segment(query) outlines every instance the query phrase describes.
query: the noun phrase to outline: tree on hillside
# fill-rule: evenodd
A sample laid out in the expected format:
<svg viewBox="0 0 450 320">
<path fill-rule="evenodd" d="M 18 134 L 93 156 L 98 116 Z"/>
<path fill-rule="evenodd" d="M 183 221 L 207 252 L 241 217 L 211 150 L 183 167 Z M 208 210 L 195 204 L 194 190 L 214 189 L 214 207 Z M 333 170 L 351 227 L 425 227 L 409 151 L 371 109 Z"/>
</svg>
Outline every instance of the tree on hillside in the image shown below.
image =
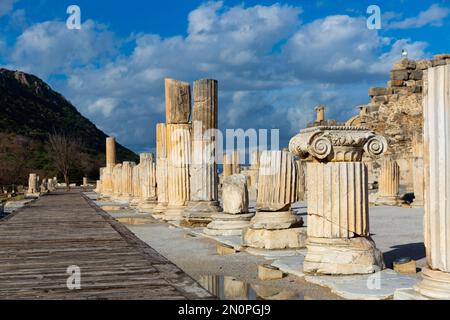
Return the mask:
<svg viewBox="0 0 450 320">
<path fill-rule="evenodd" d="M 70 182 L 69 173 L 75 166 L 76 168 L 81 152 L 81 143 L 79 139 L 74 139 L 69 137 L 64 134 L 59 134 L 55 133 L 49 135 L 49 146 L 50 156 L 53 160 L 55 166 L 59 172 L 64 178 L 64 182 L 66 183 L 67 190 L 70 190 Z"/>
</svg>

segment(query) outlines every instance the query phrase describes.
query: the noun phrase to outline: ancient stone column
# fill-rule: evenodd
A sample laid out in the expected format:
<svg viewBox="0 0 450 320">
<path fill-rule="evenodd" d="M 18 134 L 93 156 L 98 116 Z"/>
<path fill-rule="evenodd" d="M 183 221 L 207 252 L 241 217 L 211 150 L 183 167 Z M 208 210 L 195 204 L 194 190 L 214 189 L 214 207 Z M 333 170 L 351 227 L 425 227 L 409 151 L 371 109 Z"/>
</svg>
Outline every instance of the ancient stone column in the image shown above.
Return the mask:
<svg viewBox="0 0 450 320">
<path fill-rule="evenodd" d="M 390 205 L 398 205 L 400 202 L 399 192 L 400 180 L 400 168 L 396 161 L 389 158 L 384 158 L 381 164 L 381 168 L 379 186 L 379 193 L 376 202 L 377 204 Z"/>
<path fill-rule="evenodd" d="M 424 207 L 424 189 L 425 185 L 424 178 L 424 147 L 423 142 L 420 135 L 415 135 L 413 141 L 413 178 L 414 200 L 412 204 L 413 207 Z"/>
<path fill-rule="evenodd" d="M 298 177 L 298 182 L 297 186 L 298 194 L 298 199 L 301 201 L 306 201 L 306 176 L 307 178 L 306 172 L 307 162 L 303 160 L 297 160 L 296 163 L 297 163 Z"/>
<path fill-rule="evenodd" d="M 179 81 L 172 79 L 165 79 L 166 118 L 166 124 L 188 124 L 190 119 L 191 109 L 191 102 L 190 85 L 187 83 Z"/>
<path fill-rule="evenodd" d="M 40 192 L 43 193 L 47 193 L 48 191 L 48 182 L 47 178 L 44 178 L 41 183 L 40 188 Z"/>
<path fill-rule="evenodd" d="M 168 221 L 179 221 L 183 219 L 184 212 L 190 198 L 189 166 L 191 162 L 191 126 L 189 122 L 191 110 L 191 105 L 190 84 L 171 79 L 165 79 L 165 86 L 166 105 L 167 143 L 168 179 L 168 206 L 165 214 L 164 219 Z"/>
<path fill-rule="evenodd" d="M 111 166 L 112 167 L 116 165 L 116 141 L 114 137 L 108 137 L 106 140 L 106 162 L 107 166 Z"/>
<path fill-rule="evenodd" d="M 87 177 L 83 177 L 83 185 L 81 186 L 86 187 L 89 185 L 88 180 L 88 178 Z"/>
<path fill-rule="evenodd" d="M 204 79 L 194 82 L 194 106 L 192 114 L 192 163 L 190 167 L 190 201 L 187 209 L 185 213 L 186 222 L 190 224 L 208 224 L 211 220 L 211 216 L 215 213 L 222 211 L 219 204 L 218 187 L 218 178 L 216 156 L 216 135 L 218 128 L 218 84 L 216 80 Z"/>
<path fill-rule="evenodd" d="M 121 173 L 122 174 L 121 181 L 121 191 L 120 200 L 126 201 L 129 202 L 132 200 L 133 196 L 133 168 L 135 167 L 135 163 L 127 161 L 125 161 L 124 163 L 123 161 Z"/>
<path fill-rule="evenodd" d="M 112 198 L 115 200 L 119 200 L 122 193 L 122 164 L 118 164 L 114 166 L 113 170 L 112 179 L 113 191 Z"/>
<path fill-rule="evenodd" d="M 251 221 L 250 227 L 244 231 L 243 240 L 243 244 L 248 247 L 256 249 L 291 249 L 304 247 L 306 236 L 306 229 L 300 227 L 302 222 L 298 220 L 291 210 L 291 205 L 296 202 L 298 198 L 296 186 L 297 186 L 297 167 L 294 159 L 291 153 L 282 151 L 263 151 L 260 160 L 260 165 L 257 202 L 256 207 L 257 212 L 255 216 Z"/>
<path fill-rule="evenodd" d="M 239 150 L 234 150 L 234 151 L 231 156 L 232 169 L 232 173 L 235 174 L 239 174 L 241 173 L 241 169 L 240 154 Z"/>
<path fill-rule="evenodd" d="M 249 179 L 249 188 L 257 188 L 258 181 L 258 177 L 260 165 L 260 160 L 261 152 L 260 152 L 256 150 L 251 153 L 250 166 L 250 168 L 246 170 L 246 175 L 248 175 Z"/>
<path fill-rule="evenodd" d="M 157 194 L 157 198 L 158 202 L 156 207 L 152 210 L 154 214 L 162 213 L 166 210 L 168 203 L 168 170 L 167 147 L 167 129 L 166 124 L 158 123 L 156 129 L 156 174 Z"/>
<path fill-rule="evenodd" d="M 308 235 L 307 247 L 308 251 L 304 264 L 304 272 L 315 274 L 363 274 L 376 272 L 384 267 L 382 253 L 375 247 L 375 243 L 370 239 L 367 171 L 367 167 L 361 161 L 364 152 L 373 157 L 379 157 L 384 153 L 387 147 L 387 140 L 362 127 L 354 127 L 337 126 L 333 127 L 318 127 L 302 130 L 300 134 L 293 138 L 290 143 L 290 151 L 304 159 L 313 158 L 314 162 L 309 162 L 307 167 Z"/>
<path fill-rule="evenodd" d="M 219 236 L 241 235 L 243 230 L 244 229 L 250 226 L 250 221 L 254 214 L 250 214 L 248 209 L 249 205 L 249 199 L 247 185 L 247 178 L 241 174 L 237 174 L 225 178 L 223 182 L 222 192 L 223 194 L 223 213 L 217 213 L 212 216 L 212 222 L 204 229 L 204 233 L 210 235 Z"/>
<path fill-rule="evenodd" d="M 232 175 L 233 173 L 233 166 L 232 164 L 230 155 L 226 154 L 224 154 L 223 161 L 223 178 L 225 178 Z"/>
<path fill-rule="evenodd" d="M 154 160 L 154 155 L 151 153 L 144 153 L 140 155 L 140 177 L 141 197 L 140 201 L 139 208 L 141 212 L 146 212 L 151 213 L 153 208 L 157 205 L 157 194 L 156 172 Z"/>
<path fill-rule="evenodd" d="M 141 200 L 141 182 L 140 169 L 141 163 L 138 164 L 140 165 L 135 165 L 132 169 L 132 196 L 130 200 L 130 205 L 133 207 L 137 207 L 139 204 Z"/>
<path fill-rule="evenodd" d="M 425 298 L 450 300 L 450 208 L 449 204 L 450 194 L 450 158 L 449 154 L 450 146 L 450 100 L 450 64 L 429 68 L 424 75 L 424 96 L 423 100 L 424 120 L 424 147 L 425 189 L 425 226 L 424 224 L 426 250 L 428 267 L 422 270 L 422 280 L 416 288 L 417 292 Z"/>
<path fill-rule="evenodd" d="M 116 143 L 115 138 L 109 136 L 106 140 L 106 168 L 102 175 L 102 191 L 101 196 L 107 198 L 112 196 L 114 192 L 113 189 L 113 172 L 116 165 Z"/>
<path fill-rule="evenodd" d="M 39 192 L 37 184 L 38 184 L 37 179 L 37 174 L 32 173 L 29 176 L 28 188 L 27 197 L 38 196 L 39 194 Z"/>
<path fill-rule="evenodd" d="M 164 218 L 167 221 L 181 221 L 184 217 L 184 212 L 187 207 L 190 197 L 189 167 L 191 155 L 191 128 L 190 124 L 167 124 L 168 179 L 168 206 Z"/>
</svg>

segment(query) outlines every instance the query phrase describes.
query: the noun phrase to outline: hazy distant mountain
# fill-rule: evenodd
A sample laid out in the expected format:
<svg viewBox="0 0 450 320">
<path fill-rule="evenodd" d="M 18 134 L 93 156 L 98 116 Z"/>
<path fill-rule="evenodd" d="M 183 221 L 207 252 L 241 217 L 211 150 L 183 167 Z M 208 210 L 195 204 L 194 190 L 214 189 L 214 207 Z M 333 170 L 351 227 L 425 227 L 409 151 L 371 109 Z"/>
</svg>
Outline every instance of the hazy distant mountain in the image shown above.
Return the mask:
<svg viewBox="0 0 450 320">
<path fill-rule="evenodd" d="M 79 180 L 83 174 L 90 175 L 94 180 L 100 166 L 105 163 L 105 140 L 107 135 L 96 127 L 93 123 L 79 113 L 75 107 L 60 94 L 54 91 L 43 81 L 35 76 L 21 72 L 0 69 L 0 184 L 24 183 L 29 172 L 34 170 L 42 175 L 51 175 L 56 173 L 47 153 L 46 145 L 49 133 L 63 133 L 68 136 L 75 137 L 81 141 L 86 161 L 72 176 Z M 137 161 L 137 155 L 125 147 L 117 145 L 118 161 L 128 160 Z"/>
</svg>

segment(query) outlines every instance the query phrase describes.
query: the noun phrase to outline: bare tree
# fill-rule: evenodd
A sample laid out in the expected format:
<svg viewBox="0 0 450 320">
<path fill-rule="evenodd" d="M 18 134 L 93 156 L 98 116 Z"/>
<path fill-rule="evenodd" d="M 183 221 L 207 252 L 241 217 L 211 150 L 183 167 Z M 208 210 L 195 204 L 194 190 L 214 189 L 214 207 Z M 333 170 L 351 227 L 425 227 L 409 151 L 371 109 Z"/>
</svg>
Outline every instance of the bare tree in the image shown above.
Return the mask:
<svg viewBox="0 0 450 320">
<path fill-rule="evenodd" d="M 70 190 L 70 182 L 69 173 L 72 168 L 76 166 L 77 159 L 81 152 L 81 144 L 80 140 L 71 138 L 63 134 L 58 134 L 50 134 L 49 137 L 50 156 L 54 161 L 56 168 L 63 177 L 66 184 L 67 190 Z"/>
</svg>

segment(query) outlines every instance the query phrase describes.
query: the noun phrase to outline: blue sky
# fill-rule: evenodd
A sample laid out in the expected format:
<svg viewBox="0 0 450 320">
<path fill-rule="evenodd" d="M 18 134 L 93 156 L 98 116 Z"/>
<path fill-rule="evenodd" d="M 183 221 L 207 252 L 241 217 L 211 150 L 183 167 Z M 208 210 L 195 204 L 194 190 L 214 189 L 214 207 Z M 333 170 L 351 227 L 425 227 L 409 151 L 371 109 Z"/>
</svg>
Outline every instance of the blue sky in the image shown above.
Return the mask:
<svg viewBox="0 0 450 320">
<path fill-rule="evenodd" d="M 450 52 L 450 1 L 419 1 L 413 0 L 391 1 L 327 1 L 237 1 L 231 0 L 206 2 L 194 0 L 138 1 L 76 0 L 72 1 L 50 0 L 0 0 L 0 66 L 30 72 L 42 78 L 72 101 L 82 113 L 108 134 L 115 135 L 122 143 L 138 152 L 154 149 L 155 123 L 164 121 L 164 103 L 163 78 L 172 77 L 191 82 L 200 78 L 214 78 L 220 81 L 220 128 L 281 128 L 281 145 L 286 145 L 290 137 L 314 118 L 313 109 L 316 104 L 327 104 L 329 116 L 343 121 L 356 113 L 357 106 L 368 102 L 367 89 L 372 86 L 383 86 L 394 61 L 399 60 L 401 49 L 407 49 L 412 59 L 429 58 L 438 53 Z M 65 26 L 67 7 L 73 3 L 81 8 L 82 30 L 68 30 Z M 374 4 L 380 6 L 382 13 L 382 30 L 370 30 L 366 27 L 367 7 Z"/>
</svg>

